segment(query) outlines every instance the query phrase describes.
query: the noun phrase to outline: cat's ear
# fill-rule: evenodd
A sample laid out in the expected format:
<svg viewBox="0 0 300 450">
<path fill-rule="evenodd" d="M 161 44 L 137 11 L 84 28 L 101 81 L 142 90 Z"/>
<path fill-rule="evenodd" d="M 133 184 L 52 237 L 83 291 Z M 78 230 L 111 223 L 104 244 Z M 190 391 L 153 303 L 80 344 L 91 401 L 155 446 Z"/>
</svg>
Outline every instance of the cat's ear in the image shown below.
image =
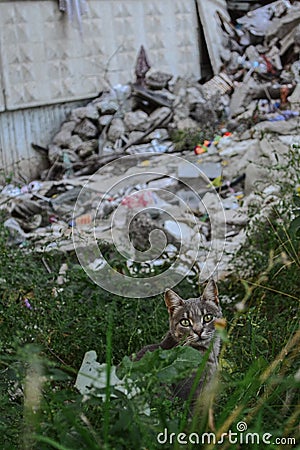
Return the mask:
<svg viewBox="0 0 300 450">
<path fill-rule="evenodd" d="M 219 305 L 218 293 L 218 289 L 216 284 L 214 280 L 212 279 L 210 279 L 207 284 L 202 295 L 202 298 L 205 300 L 212 301 L 218 305 Z"/>
<path fill-rule="evenodd" d="M 170 289 L 166 289 L 164 299 L 165 299 L 165 303 L 168 309 L 170 315 L 172 316 L 173 313 L 176 309 L 184 304 L 184 301 L 180 296 Z"/>
</svg>

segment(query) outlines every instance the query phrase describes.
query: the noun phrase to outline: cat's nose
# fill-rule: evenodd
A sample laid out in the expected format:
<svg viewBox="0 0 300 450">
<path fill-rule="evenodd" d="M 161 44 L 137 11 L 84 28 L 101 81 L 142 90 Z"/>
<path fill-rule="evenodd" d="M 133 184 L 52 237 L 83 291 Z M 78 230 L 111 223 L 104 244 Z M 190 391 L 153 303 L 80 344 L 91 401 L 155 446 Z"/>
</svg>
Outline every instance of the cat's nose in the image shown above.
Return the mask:
<svg viewBox="0 0 300 450">
<path fill-rule="evenodd" d="M 201 338 L 203 330 L 204 329 L 197 329 L 193 331 L 199 336 L 197 337 Z"/>
</svg>

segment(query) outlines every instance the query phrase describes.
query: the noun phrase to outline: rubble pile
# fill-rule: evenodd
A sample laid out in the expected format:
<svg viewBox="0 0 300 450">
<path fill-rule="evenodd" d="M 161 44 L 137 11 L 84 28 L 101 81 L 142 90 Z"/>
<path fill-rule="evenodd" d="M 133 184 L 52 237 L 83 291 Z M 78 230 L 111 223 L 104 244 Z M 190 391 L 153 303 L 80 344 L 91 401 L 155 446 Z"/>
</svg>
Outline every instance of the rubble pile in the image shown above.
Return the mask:
<svg viewBox="0 0 300 450">
<path fill-rule="evenodd" d="M 76 176 L 95 172 L 101 166 L 110 160 L 122 155 L 149 152 L 165 153 L 174 151 L 174 146 L 170 138 L 173 130 L 192 129 L 197 130 L 202 126 L 216 126 L 225 107 L 229 102 L 229 98 L 224 93 L 232 89 L 229 78 L 223 80 L 224 97 L 220 97 L 212 85 L 213 94 L 209 90 L 210 82 L 205 90 L 196 80 L 180 78 L 175 80 L 171 75 L 158 71 L 148 70 L 143 86 L 136 84 L 121 86 L 117 86 L 109 91 L 103 93 L 85 106 L 74 109 L 71 114 L 68 121 L 64 122 L 48 148 L 48 156 L 51 168 L 42 174 L 41 179 L 58 179 L 71 174 Z"/>
<path fill-rule="evenodd" d="M 200 268 L 206 262 L 208 272 L 218 265 L 219 277 L 229 269 L 231 259 L 245 239 L 245 226 L 256 219 L 265 220 L 273 207 L 280 202 L 280 184 L 283 174 L 278 170 L 272 171 L 272 167 L 286 165 L 289 148 L 299 143 L 300 65 L 299 55 L 300 43 L 300 5 L 280 0 L 251 12 L 239 19 L 237 27 L 220 15 L 224 39 L 222 71 L 205 83 L 186 77 L 176 78 L 169 74 L 150 68 L 145 51 L 141 48 L 136 67 L 136 83 L 119 85 L 104 92 L 84 106 L 75 108 L 56 134 L 47 150 L 50 168 L 41 174 L 41 179 L 22 186 L 10 184 L 1 188 L 0 207 L 11 216 L 4 222 L 11 235 L 11 243 L 26 246 L 28 242 L 34 243 L 36 250 L 47 251 L 53 249 L 67 251 L 75 249 L 70 235 L 80 230 L 83 245 L 87 246 L 91 237 L 110 243 L 116 242 L 112 230 L 116 233 L 117 240 L 122 241 L 125 229 L 137 252 L 146 252 L 149 246 L 149 236 L 153 230 L 163 231 L 166 238 L 166 251 L 152 263 L 162 265 L 176 255 L 181 244 L 197 242 L 201 250 L 198 256 L 190 246 L 186 247 L 182 263 L 197 260 Z M 188 135 L 198 134 L 200 140 L 196 146 L 183 146 L 178 150 L 173 138 L 175 133 L 182 130 Z M 96 258 L 91 264 L 91 270 L 97 270 L 104 262 Z M 254 204 L 259 210 L 255 217 L 249 218 Z M 223 249 L 224 253 L 221 264 L 217 257 Z M 128 258 L 128 270 L 132 270 L 132 260 Z M 201 141 L 204 129 L 208 139 Z M 127 155 L 126 162 L 120 159 Z"/>
</svg>

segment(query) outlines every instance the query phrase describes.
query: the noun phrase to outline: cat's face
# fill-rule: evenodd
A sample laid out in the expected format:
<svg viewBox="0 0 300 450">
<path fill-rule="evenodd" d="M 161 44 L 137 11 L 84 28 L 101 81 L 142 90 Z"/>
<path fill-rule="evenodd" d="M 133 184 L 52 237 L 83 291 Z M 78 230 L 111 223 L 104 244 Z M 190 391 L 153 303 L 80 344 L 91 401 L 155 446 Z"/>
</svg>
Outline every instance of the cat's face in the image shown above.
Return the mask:
<svg viewBox="0 0 300 450">
<path fill-rule="evenodd" d="M 218 294 L 217 287 L 214 281 L 210 279 L 201 297 L 184 300 L 169 288 L 165 293 L 165 302 L 169 312 L 170 331 L 173 337 L 180 343 L 184 345 L 188 345 L 198 349 L 207 349 L 215 333 L 215 320 L 222 318 L 222 313 L 218 298 Z"/>
</svg>

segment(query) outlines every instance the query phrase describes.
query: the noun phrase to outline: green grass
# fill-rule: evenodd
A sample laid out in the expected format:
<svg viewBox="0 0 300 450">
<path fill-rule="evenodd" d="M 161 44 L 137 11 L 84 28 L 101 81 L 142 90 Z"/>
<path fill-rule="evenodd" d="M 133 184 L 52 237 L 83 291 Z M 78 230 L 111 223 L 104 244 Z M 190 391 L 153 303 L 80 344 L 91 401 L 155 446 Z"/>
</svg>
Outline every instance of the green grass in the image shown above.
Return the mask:
<svg viewBox="0 0 300 450">
<path fill-rule="evenodd" d="M 162 295 L 147 299 L 136 300 L 115 296 L 101 289 L 90 280 L 77 262 L 75 254 L 34 254 L 7 245 L 7 234 L 0 227 L 0 291 L 1 295 L 0 312 L 1 351 L 0 364 L 0 448 L 4 450 L 23 449 L 101 450 L 207 448 L 240 448 L 263 449 L 298 448 L 289 439 L 295 439 L 299 446 L 300 395 L 299 354 L 300 339 L 299 328 L 299 304 L 300 294 L 299 271 L 299 239 L 286 220 L 278 221 L 276 211 L 272 220 L 263 224 L 258 223 L 237 258 L 236 273 L 219 284 L 220 296 L 233 300 L 222 304 L 228 324 L 220 360 L 221 364 L 220 381 L 213 392 L 216 433 L 218 437 L 229 430 L 236 432 L 237 422 L 247 422 L 248 432 L 256 433 L 261 440 L 264 433 L 272 433 L 271 444 L 244 444 L 225 441 L 221 444 L 181 445 L 177 442 L 161 444 L 157 443 L 157 435 L 167 429 L 169 433 L 201 434 L 207 431 L 207 420 L 200 417 L 188 418 L 186 406 L 177 399 L 170 399 L 170 383 L 189 372 L 193 366 L 193 356 L 171 352 L 155 352 L 135 366 L 125 357 L 139 350 L 142 346 L 159 341 L 168 329 L 168 317 Z M 129 400 L 123 393 L 113 392 L 117 396 L 102 403 L 96 396 L 84 402 L 73 386 L 85 352 L 92 349 L 96 350 L 99 362 L 106 362 L 108 367 L 122 363 L 122 370 L 136 380 L 139 394 Z M 197 295 L 200 289 L 195 280 L 183 280 L 175 289 L 184 298 Z M 62 263 L 69 265 L 65 283 L 61 286 L 56 283 Z M 286 438 L 286 445 L 276 443 L 275 438 Z M 140 413 L 146 407 L 150 408 L 150 416 Z M 245 267 L 249 273 L 244 280 Z"/>
</svg>

